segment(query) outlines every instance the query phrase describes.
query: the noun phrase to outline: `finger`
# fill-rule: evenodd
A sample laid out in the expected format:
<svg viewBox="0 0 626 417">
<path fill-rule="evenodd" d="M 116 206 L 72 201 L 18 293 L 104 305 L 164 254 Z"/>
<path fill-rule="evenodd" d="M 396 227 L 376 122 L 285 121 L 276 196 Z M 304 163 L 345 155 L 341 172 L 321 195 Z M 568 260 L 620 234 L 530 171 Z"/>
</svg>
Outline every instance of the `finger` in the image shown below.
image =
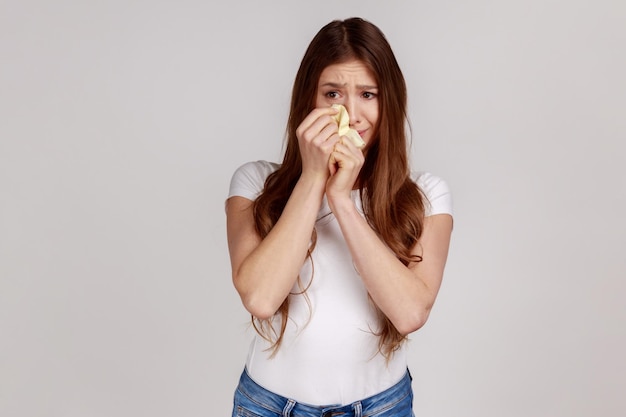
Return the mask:
<svg viewBox="0 0 626 417">
<path fill-rule="evenodd" d="M 332 155 L 334 155 L 334 152 L 333 152 L 330 157 L 328 163 L 328 168 L 331 176 L 335 174 L 337 172 L 338 168 L 336 158 Z"/>
<path fill-rule="evenodd" d="M 359 149 L 354 146 L 350 147 L 349 140 L 343 142 L 338 142 L 335 146 L 333 151 L 331 157 L 339 168 L 360 169 L 364 162 L 364 156 Z"/>
<path fill-rule="evenodd" d="M 345 155 L 350 155 L 353 153 L 351 150 L 349 145 L 350 141 L 345 136 L 341 136 L 334 146 L 334 151 L 338 152 Z"/>
<path fill-rule="evenodd" d="M 362 148 L 357 147 L 351 139 L 345 136 L 341 138 L 340 144 L 335 148 L 343 153 L 348 154 L 353 156 L 357 159 L 364 159 L 364 156 Z"/>
<path fill-rule="evenodd" d="M 323 143 L 329 139 L 338 132 L 338 128 L 336 124 L 330 122 L 330 118 L 327 116 L 318 119 L 305 131 L 300 134 L 299 138 L 305 142 L 314 144 L 315 146 L 319 146 Z"/>
<path fill-rule="evenodd" d="M 332 125 L 327 125 L 321 130 L 313 140 L 312 143 L 326 150 L 331 150 L 334 146 L 341 139 L 337 133 L 337 127 Z"/>
<path fill-rule="evenodd" d="M 348 153 L 346 151 L 341 145 L 338 145 L 335 150 L 331 153 L 330 158 L 337 167 L 340 168 L 350 165 L 352 165 L 351 161 L 355 159 Z"/>
<path fill-rule="evenodd" d="M 317 108 L 311 111 L 300 124 L 296 132 L 298 136 L 303 136 L 307 131 L 311 130 L 318 132 L 325 126 L 329 124 L 336 124 L 332 116 L 338 112 L 338 109 L 330 107 L 324 107 L 322 108 Z"/>
</svg>

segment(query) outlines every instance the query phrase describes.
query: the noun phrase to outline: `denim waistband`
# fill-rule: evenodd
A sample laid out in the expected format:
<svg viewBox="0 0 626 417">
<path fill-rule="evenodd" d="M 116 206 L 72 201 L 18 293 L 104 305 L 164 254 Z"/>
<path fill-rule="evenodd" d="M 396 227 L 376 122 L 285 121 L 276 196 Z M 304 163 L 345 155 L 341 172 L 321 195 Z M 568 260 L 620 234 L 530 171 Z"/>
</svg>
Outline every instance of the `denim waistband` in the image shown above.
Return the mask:
<svg viewBox="0 0 626 417">
<path fill-rule="evenodd" d="M 257 384 L 244 369 L 241 376 L 237 390 L 251 401 L 264 408 L 284 417 L 289 417 L 293 415 L 311 417 L 363 417 L 380 413 L 407 399 L 407 395 L 411 397 L 408 404 L 412 404 L 411 374 L 408 370 L 402 379 L 396 384 L 382 392 L 361 400 L 345 405 L 339 405 L 317 406 L 299 402 L 274 393 Z"/>
</svg>

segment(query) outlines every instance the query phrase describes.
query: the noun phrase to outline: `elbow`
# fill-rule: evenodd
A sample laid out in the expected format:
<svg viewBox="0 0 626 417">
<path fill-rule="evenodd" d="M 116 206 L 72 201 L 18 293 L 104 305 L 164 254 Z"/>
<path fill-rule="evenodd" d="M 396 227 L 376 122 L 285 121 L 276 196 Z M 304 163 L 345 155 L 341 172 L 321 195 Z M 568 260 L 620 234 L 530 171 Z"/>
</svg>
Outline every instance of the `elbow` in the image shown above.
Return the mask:
<svg viewBox="0 0 626 417">
<path fill-rule="evenodd" d="M 407 336 L 423 327 L 426 323 L 428 319 L 430 312 L 430 308 L 420 308 L 408 314 L 394 324 L 399 333 L 403 335 L 403 336 Z"/>
<path fill-rule="evenodd" d="M 234 280 L 236 289 L 239 295 L 244 308 L 255 318 L 259 320 L 266 320 L 271 318 L 275 314 L 279 307 L 272 302 L 269 296 L 260 293 L 242 285 L 237 285 L 238 280 Z"/>
<path fill-rule="evenodd" d="M 255 318 L 259 320 L 266 320 L 272 318 L 275 314 L 278 308 L 276 307 L 266 299 L 262 299 L 265 297 L 257 297 L 249 295 L 250 296 L 241 296 L 243 305 L 248 312 Z"/>
</svg>

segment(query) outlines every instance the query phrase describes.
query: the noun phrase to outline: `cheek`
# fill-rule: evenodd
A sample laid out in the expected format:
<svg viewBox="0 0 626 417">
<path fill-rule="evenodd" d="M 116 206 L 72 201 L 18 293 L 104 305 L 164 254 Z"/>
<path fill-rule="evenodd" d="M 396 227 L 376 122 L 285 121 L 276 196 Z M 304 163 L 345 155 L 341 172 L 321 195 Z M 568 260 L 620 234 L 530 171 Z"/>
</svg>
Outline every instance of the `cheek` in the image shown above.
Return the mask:
<svg viewBox="0 0 626 417">
<path fill-rule="evenodd" d="M 319 108 L 326 107 L 330 106 L 326 97 L 322 94 L 317 94 L 317 92 L 313 101 L 314 107 L 315 108 Z"/>
<path fill-rule="evenodd" d="M 377 126 L 378 124 L 379 116 L 379 112 L 378 105 L 374 105 L 368 112 L 368 118 L 370 122 L 373 126 Z"/>
</svg>

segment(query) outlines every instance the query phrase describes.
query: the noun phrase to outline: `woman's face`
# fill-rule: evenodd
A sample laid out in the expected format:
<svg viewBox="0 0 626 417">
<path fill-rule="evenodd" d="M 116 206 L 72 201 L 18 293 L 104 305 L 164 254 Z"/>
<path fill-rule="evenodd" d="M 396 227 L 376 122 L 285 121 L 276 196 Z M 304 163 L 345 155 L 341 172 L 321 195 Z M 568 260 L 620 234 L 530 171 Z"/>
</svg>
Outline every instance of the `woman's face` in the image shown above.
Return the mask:
<svg viewBox="0 0 626 417">
<path fill-rule="evenodd" d="M 358 131 L 364 142 L 368 145 L 374 136 L 379 116 L 378 87 L 374 77 L 367 67 L 361 61 L 354 60 L 331 65 L 323 70 L 320 76 L 317 88 L 315 108 L 325 107 L 335 104 L 343 104 L 349 115 L 350 127 Z"/>
</svg>

